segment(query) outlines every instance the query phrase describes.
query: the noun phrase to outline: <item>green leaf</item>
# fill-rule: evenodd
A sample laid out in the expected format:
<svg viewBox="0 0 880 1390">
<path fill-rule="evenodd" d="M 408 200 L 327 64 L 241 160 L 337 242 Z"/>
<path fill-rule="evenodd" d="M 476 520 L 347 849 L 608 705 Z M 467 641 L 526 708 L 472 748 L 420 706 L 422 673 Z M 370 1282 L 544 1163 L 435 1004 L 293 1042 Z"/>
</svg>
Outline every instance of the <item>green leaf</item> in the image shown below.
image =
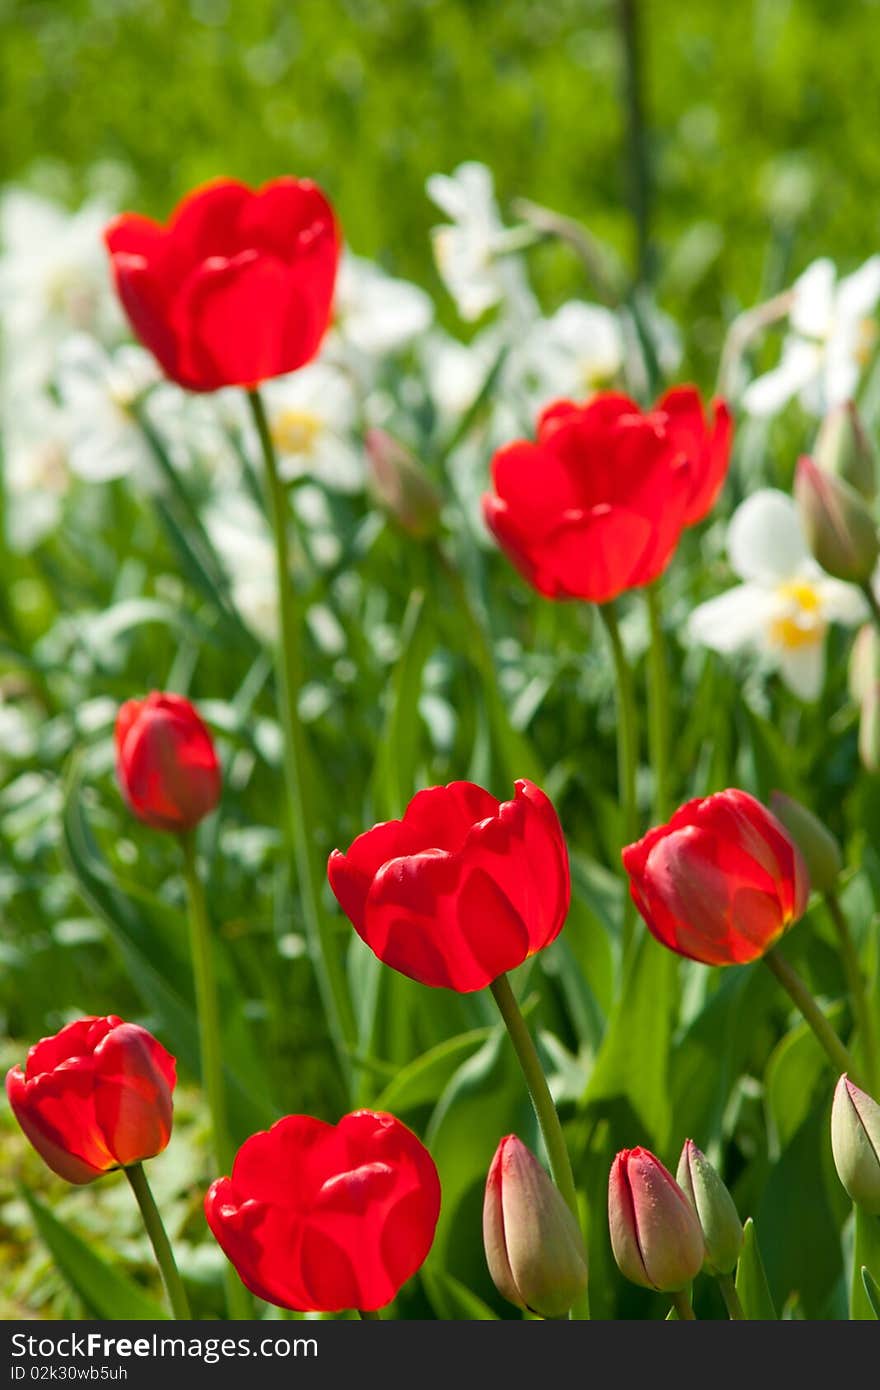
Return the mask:
<svg viewBox="0 0 880 1390">
<path fill-rule="evenodd" d="M 77 1235 L 64 1224 L 28 1188 L 23 1188 L 23 1194 L 40 1235 L 65 1278 L 93 1316 L 110 1320 L 166 1320 L 169 1316 L 162 1306 L 155 1302 L 119 1270 L 118 1264 L 110 1265 Z"/>
<path fill-rule="evenodd" d="M 735 1285 L 747 1320 L 778 1320 L 768 1284 L 753 1220 L 750 1216 L 744 1223 L 744 1241 L 737 1268 Z"/>
<path fill-rule="evenodd" d="M 865 1293 L 876 1320 L 880 1320 L 880 1286 L 865 1266 L 861 1268 L 861 1277 Z"/>
<path fill-rule="evenodd" d="M 497 1320 L 497 1316 L 486 1303 L 451 1275 L 432 1267 L 424 1266 L 421 1271 L 421 1279 L 430 1302 L 438 1318 L 442 1320 Z"/>
<path fill-rule="evenodd" d="M 877 1278 L 880 1274 L 880 1217 L 868 1214 L 857 1205 L 854 1209 L 855 1236 L 854 1242 L 849 1317 L 854 1320 L 873 1320 L 879 1317 L 877 1299 Z"/>
<path fill-rule="evenodd" d="M 374 1108 L 399 1114 L 425 1104 L 436 1102 L 445 1087 L 463 1061 L 491 1036 L 493 1029 L 488 1027 L 475 1029 L 438 1044 L 403 1068 L 376 1100 Z"/>
</svg>

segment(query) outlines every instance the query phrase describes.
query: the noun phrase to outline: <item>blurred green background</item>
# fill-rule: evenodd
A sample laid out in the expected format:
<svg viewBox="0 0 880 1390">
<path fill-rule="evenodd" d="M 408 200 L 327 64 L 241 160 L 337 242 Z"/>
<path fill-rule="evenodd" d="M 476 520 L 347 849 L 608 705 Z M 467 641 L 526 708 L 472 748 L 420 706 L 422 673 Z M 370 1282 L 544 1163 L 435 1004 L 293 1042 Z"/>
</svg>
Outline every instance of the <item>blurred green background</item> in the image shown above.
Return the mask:
<svg viewBox="0 0 880 1390">
<path fill-rule="evenodd" d="M 473 157 L 493 168 L 502 202 L 521 194 L 585 220 L 594 232 L 631 258 L 633 235 L 628 209 L 619 0 L 121 0 L 0 0 L 0 180 L 18 178 L 47 160 L 60 164 L 76 198 L 96 162 L 117 161 L 131 171 L 130 197 L 143 209 L 162 216 L 193 183 L 223 173 L 259 182 L 287 170 L 316 177 L 331 193 L 353 248 L 437 290 L 426 231 L 438 216 L 424 195 L 425 177 Z M 797 269 L 824 252 L 849 265 L 861 260 L 876 243 L 880 210 L 880 87 L 875 80 L 880 21 L 878 0 L 677 0 L 635 0 L 641 24 L 660 299 L 677 315 L 697 315 L 692 328 L 708 362 L 720 334 L 719 313 L 752 302 L 764 276 L 777 281 L 788 269 L 766 261 L 771 226 L 783 258 L 793 253 Z M 578 267 L 559 249 L 538 256 L 538 274 L 554 298 L 578 285 Z"/>
</svg>

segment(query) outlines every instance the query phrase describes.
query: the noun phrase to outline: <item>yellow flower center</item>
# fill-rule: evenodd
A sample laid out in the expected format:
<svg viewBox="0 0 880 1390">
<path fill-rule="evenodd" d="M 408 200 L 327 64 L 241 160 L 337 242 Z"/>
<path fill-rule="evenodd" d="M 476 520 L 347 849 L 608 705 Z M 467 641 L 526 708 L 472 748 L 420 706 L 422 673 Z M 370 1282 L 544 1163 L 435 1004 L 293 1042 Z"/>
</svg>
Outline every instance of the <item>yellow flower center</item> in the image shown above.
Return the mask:
<svg viewBox="0 0 880 1390">
<path fill-rule="evenodd" d="M 270 432 L 273 442 L 281 454 L 309 454 L 313 452 L 318 438 L 324 427 L 323 421 L 312 412 L 295 408 L 290 408 L 279 411 L 272 419 Z"/>
<path fill-rule="evenodd" d="M 771 629 L 771 640 L 787 649 L 799 649 L 821 641 L 825 633 L 827 624 L 821 615 L 821 600 L 811 582 L 801 579 L 784 582 L 777 588 L 777 595 L 786 606 L 787 612 L 774 619 Z"/>
</svg>

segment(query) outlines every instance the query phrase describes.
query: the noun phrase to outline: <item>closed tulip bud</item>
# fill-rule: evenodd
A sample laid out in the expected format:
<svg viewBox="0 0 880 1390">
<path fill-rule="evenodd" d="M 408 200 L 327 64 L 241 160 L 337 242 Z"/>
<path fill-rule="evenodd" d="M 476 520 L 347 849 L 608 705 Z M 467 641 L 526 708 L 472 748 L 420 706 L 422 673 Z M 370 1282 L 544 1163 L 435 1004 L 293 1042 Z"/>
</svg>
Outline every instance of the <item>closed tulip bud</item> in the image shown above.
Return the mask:
<svg viewBox="0 0 880 1390">
<path fill-rule="evenodd" d="M 730 1193 L 709 1161 L 691 1139 L 684 1143 L 677 1170 L 677 1181 L 695 1209 L 703 1234 L 705 1245 L 704 1267 L 713 1274 L 730 1274 L 735 1269 L 744 1240 L 743 1228 Z"/>
<path fill-rule="evenodd" d="M 192 705 L 179 695 L 154 692 L 144 699 L 127 701 L 119 710 L 115 729 L 118 779 L 125 798 L 135 815 L 150 827 L 180 833 L 191 829 L 217 806 L 221 789 L 221 773 L 215 749 L 208 730 Z"/>
<path fill-rule="evenodd" d="M 842 854 L 837 840 L 817 817 L 800 803 L 775 789 L 770 796 L 770 809 L 784 826 L 800 850 L 808 871 L 810 884 L 817 891 L 823 893 L 834 889 L 842 868 Z"/>
<path fill-rule="evenodd" d="M 853 1202 L 871 1216 L 880 1216 L 880 1106 L 873 1098 L 856 1086 L 843 1074 L 837 1083 L 832 1107 L 831 1134 L 833 1156 L 839 1179 Z"/>
<path fill-rule="evenodd" d="M 874 774 L 880 771 L 880 684 L 875 679 L 864 693 L 861 702 L 858 739 L 858 746 L 861 762 L 866 769 Z"/>
<path fill-rule="evenodd" d="M 872 686 L 880 680 L 880 637 L 872 623 L 865 623 L 858 632 L 852 646 L 848 671 L 848 684 L 850 693 L 854 702 L 861 703 Z"/>
<path fill-rule="evenodd" d="M 510 1303 L 548 1318 L 562 1318 L 587 1287 L 586 1257 L 579 1228 L 573 1214 L 533 1154 L 515 1135 L 501 1139 L 490 1168 L 485 1189 L 483 1213 L 483 1238 L 488 1267 L 497 1289 Z"/>
<path fill-rule="evenodd" d="M 827 573 L 843 581 L 863 584 L 868 582 L 875 568 L 880 550 L 875 522 L 863 499 L 849 484 L 819 469 L 810 457 L 802 457 L 798 463 L 795 481 L 795 495 L 807 541 L 815 558 Z"/>
<path fill-rule="evenodd" d="M 366 436 L 366 446 L 371 490 L 377 500 L 407 534 L 418 539 L 427 537 L 437 531 L 442 500 L 438 489 L 401 443 L 381 429 L 369 429 Z"/>
<path fill-rule="evenodd" d="M 868 502 L 875 500 L 877 485 L 875 452 L 865 431 L 854 402 L 846 401 L 829 411 L 819 431 L 814 448 L 814 459 L 822 470 L 843 480 Z"/>
<path fill-rule="evenodd" d="M 6 1091 L 13 1113 L 31 1144 L 54 1172 L 72 1184 L 87 1184 L 113 1168 L 134 1165 L 161 1152 L 169 1142 L 172 1124 L 172 1095 L 176 1080 L 176 1060 L 141 1026 L 126 1023 L 116 1016 L 88 1017 L 70 1023 L 54 1036 L 42 1039 L 30 1049 L 24 1069 L 15 1065 L 6 1076 Z"/>
<path fill-rule="evenodd" d="M 682 1291 L 702 1269 L 706 1252 L 703 1233 L 695 1210 L 685 1193 L 662 1163 L 645 1148 L 619 1151 L 613 1162 L 610 1175 L 608 1204 L 611 1241 L 615 1259 L 623 1275 L 636 1284 L 662 1292 L 672 1293 Z"/>
</svg>

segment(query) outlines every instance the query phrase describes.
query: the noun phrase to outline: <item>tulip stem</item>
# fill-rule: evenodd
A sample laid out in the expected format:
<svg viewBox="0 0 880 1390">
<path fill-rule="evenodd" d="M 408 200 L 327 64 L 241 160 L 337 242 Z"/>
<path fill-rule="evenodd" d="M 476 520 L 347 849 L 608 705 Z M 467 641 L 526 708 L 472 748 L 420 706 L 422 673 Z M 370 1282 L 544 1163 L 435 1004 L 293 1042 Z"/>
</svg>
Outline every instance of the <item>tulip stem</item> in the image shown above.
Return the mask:
<svg viewBox="0 0 880 1390">
<path fill-rule="evenodd" d="M 322 880 L 315 861 L 315 818 L 307 772 L 308 750 L 299 716 L 298 699 L 302 683 L 299 633 L 296 619 L 288 543 L 288 499 L 279 475 L 274 447 L 263 403 L 257 388 L 247 392 L 261 446 L 274 541 L 280 629 L 276 658 L 280 717 L 284 740 L 284 761 L 293 843 L 309 952 L 339 1065 L 346 1083 L 350 1081 L 350 1053 L 356 1046 L 357 1031 L 344 971 L 321 906 L 319 885 Z"/>
<path fill-rule="evenodd" d="M 636 840 L 638 833 L 638 816 L 636 798 L 636 778 L 638 754 L 636 712 L 632 676 L 621 639 L 615 608 L 612 601 L 598 606 L 598 611 L 603 622 L 610 642 L 615 674 L 617 705 L 618 794 L 622 805 L 624 843 L 629 844 Z M 622 957 L 627 960 L 632 942 L 635 919 L 635 910 L 630 894 L 625 892 L 622 931 Z"/>
<path fill-rule="evenodd" d="M 141 1162 L 123 1169 L 136 1198 L 148 1237 L 153 1248 L 174 1318 L 178 1320 L 191 1320 L 191 1314 L 187 1297 L 164 1225 Z"/>
<path fill-rule="evenodd" d="M 867 602 L 875 626 L 880 632 L 880 605 L 870 583 L 866 581 L 859 586 Z"/>
<path fill-rule="evenodd" d="M 362 1310 L 358 1309 L 358 1315 L 361 1320 L 382 1320 L 380 1312 L 373 1310 Z"/>
<path fill-rule="evenodd" d="M 669 677 L 663 628 L 659 586 L 656 582 L 644 589 L 650 624 L 650 646 L 648 656 L 648 710 L 651 762 L 654 775 L 653 815 L 656 824 L 663 824 L 669 817 L 669 730 L 670 724 Z"/>
<path fill-rule="evenodd" d="M 222 1173 L 230 1173 L 234 1154 L 229 1134 L 221 1045 L 221 1030 L 218 992 L 212 945 L 212 935 L 203 885 L 197 867 L 194 831 L 189 831 L 180 835 L 189 905 L 190 946 L 195 989 L 199 1035 L 201 1074 L 211 1120 L 213 1155 Z M 247 1294 L 230 1265 L 227 1270 L 226 1285 L 227 1303 L 231 1318 L 247 1320 L 252 1314 Z"/>
<path fill-rule="evenodd" d="M 878 1055 L 876 1034 L 858 956 L 847 919 L 835 889 L 828 889 L 825 894 L 825 901 L 831 918 L 839 937 L 842 959 L 856 1021 L 869 1091 L 873 1094 L 878 1080 Z"/>
<path fill-rule="evenodd" d="M 691 1301 L 690 1295 L 687 1290 L 683 1290 L 670 1294 L 670 1299 L 680 1321 L 681 1320 L 696 1320 Z"/>
<path fill-rule="evenodd" d="M 730 1320 L 746 1320 L 746 1316 L 737 1292 L 733 1276 L 729 1274 L 718 1274 L 717 1279 L 728 1313 Z"/>
<path fill-rule="evenodd" d="M 502 974 L 489 985 L 517 1056 L 541 1130 L 550 1163 L 553 1178 L 560 1193 L 581 1227 L 575 1183 L 569 1155 L 561 1124 L 534 1043 L 506 974 Z M 585 1292 L 577 1307 L 580 1318 L 589 1318 L 588 1296 Z"/>
<path fill-rule="evenodd" d="M 777 948 L 771 948 L 762 958 L 796 1005 L 835 1067 L 836 1071 L 848 1073 L 854 1080 L 857 1071 L 851 1055 L 831 1027 L 803 979 L 780 953 Z"/>
</svg>

